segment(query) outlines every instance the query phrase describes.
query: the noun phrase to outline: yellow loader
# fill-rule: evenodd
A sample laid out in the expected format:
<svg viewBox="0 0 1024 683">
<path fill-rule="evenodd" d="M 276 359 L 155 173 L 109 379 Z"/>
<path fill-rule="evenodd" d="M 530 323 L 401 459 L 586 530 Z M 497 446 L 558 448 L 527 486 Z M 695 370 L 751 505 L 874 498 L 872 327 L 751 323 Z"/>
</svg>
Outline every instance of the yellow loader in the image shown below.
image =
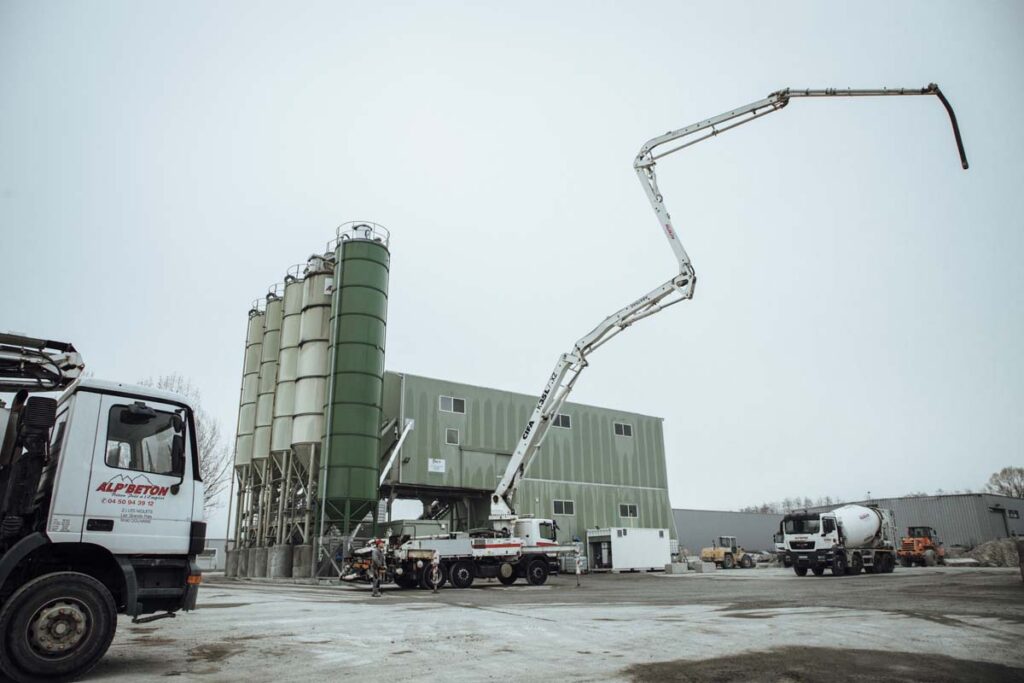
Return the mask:
<svg viewBox="0 0 1024 683">
<path fill-rule="evenodd" d="M 754 558 L 742 548 L 737 546 L 735 536 L 720 536 L 712 547 L 703 548 L 700 553 L 700 559 L 704 562 L 713 562 L 718 566 L 724 569 L 730 569 L 738 566 L 742 568 L 751 568 L 754 564 Z"/>
</svg>

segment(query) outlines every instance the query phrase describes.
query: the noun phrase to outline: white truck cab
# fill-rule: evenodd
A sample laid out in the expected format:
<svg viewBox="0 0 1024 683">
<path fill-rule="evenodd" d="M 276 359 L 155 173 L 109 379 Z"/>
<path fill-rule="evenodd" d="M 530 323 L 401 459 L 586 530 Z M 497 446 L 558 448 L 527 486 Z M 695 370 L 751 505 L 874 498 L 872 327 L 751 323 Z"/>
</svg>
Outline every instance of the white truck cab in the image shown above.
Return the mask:
<svg viewBox="0 0 1024 683">
<path fill-rule="evenodd" d="M 201 575 L 195 557 L 204 548 L 203 495 L 193 409 L 184 397 L 151 388 L 94 380 L 74 380 L 57 399 L 18 390 L 10 404 L 0 406 L 0 660 L 0 671 L 17 681 L 75 678 L 91 668 L 105 653 L 115 633 L 117 613 L 145 622 L 195 608 Z"/>
</svg>

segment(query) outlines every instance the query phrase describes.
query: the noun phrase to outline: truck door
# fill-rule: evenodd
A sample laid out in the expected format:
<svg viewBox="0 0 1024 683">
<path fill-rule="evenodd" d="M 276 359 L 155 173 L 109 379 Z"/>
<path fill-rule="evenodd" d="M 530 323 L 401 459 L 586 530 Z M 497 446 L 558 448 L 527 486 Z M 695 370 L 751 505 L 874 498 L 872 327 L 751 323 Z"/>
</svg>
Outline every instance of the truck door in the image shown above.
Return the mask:
<svg viewBox="0 0 1024 683">
<path fill-rule="evenodd" d="M 160 401 L 102 395 L 82 540 L 103 546 L 116 554 L 187 554 L 189 544 L 194 492 L 190 441 L 183 409 Z"/>
</svg>

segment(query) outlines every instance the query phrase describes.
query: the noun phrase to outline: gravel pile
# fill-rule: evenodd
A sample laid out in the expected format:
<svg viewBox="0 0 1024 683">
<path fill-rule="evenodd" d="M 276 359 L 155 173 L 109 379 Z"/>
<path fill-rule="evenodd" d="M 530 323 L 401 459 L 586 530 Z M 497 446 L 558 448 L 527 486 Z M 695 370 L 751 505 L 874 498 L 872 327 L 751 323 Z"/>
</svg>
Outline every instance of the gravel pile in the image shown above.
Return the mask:
<svg viewBox="0 0 1024 683">
<path fill-rule="evenodd" d="M 978 560 L 983 566 L 1000 567 L 1017 567 L 1019 562 L 1016 544 L 1016 539 L 1008 538 L 984 543 L 969 551 L 965 556 Z"/>
</svg>

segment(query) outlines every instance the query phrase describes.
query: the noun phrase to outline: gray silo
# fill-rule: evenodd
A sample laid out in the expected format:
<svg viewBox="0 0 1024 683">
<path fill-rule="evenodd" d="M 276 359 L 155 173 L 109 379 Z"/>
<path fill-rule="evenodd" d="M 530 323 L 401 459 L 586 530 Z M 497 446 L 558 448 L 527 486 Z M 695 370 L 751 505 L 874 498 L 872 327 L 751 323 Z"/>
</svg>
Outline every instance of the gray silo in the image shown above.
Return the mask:
<svg viewBox="0 0 1024 683">
<path fill-rule="evenodd" d="M 272 547 L 268 561 L 268 576 L 291 576 L 291 559 L 280 555 L 290 553 L 290 543 L 296 542 L 293 532 L 296 501 L 302 494 L 302 482 L 306 481 L 303 470 L 293 461 L 291 451 L 295 390 L 298 362 L 303 289 L 300 264 L 289 268 L 285 278 L 282 300 L 282 319 L 278 368 L 273 411 L 273 422 L 270 449 L 270 465 L 275 474 L 276 499 L 273 508 L 267 513 L 274 515 L 274 534 L 267 537 L 267 542 L 273 541 L 277 550 Z"/>
<path fill-rule="evenodd" d="M 255 427 L 259 372 L 262 348 L 264 312 L 260 307 L 260 302 L 255 302 L 249 313 L 243 369 L 236 447 L 235 467 L 250 465 L 253 455 L 253 442 Z"/>
<path fill-rule="evenodd" d="M 235 454 L 235 481 L 237 485 L 236 501 L 235 536 L 236 547 L 247 547 L 252 542 L 251 521 L 254 505 L 252 485 L 252 464 L 258 382 L 264 324 L 264 314 L 261 301 L 255 301 L 249 312 L 245 347 Z M 244 570 L 240 563 L 239 574 L 244 576 Z"/>
<path fill-rule="evenodd" d="M 324 435 L 324 406 L 328 367 L 329 323 L 331 304 L 331 288 L 333 284 L 333 259 L 319 255 L 310 258 L 307 264 L 303 285 L 303 300 L 300 318 L 300 336 L 292 430 L 292 444 L 293 452 L 299 446 L 320 445 Z"/>
<path fill-rule="evenodd" d="M 255 522 L 255 545 L 259 547 L 266 546 L 268 537 L 274 536 L 273 525 L 277 516 L 269 513 L 273 508 L 277 493 L 277 481 L 279 477 L 270 459 L 270 446 L 281 332 L 282 314 L 281 285 L 274 285 L 269 290 L 266 298 L 262 347 L 258 384 L 252 462 L 253 490 L 256 501 L 255 512 L 251 517 Z M 266 560 L 250 567 L 250 576 L 265 576 Z"/>
<path fill-rule="evenodd" d="M 275 393 L 277 383 L 278 363 L 282 331 L 282 300 L 279 293 L 281 286 L 275 285 L 267 295 L 265 312 L 260 364 L 258 376 L 254 427 L 253 450 L 253 460 L 266 460 L 270 455 Z"/>
<path fill-rule="evenodd" d="M 305 476 L 307 483 L 316 477 L 324 432 L 324 407 L 328 368 L 329 328 L 333 279 L 333 255 L 313 255 L 306 263 L 302 288 L 302 305 L 299 323 L 299 344 L 295 388 L 290 465 L 298 481 Z M 306 485 L 300 489 L 302 500 L 297 501 L 293 525 L 302 544 L 295 549 L 294 572 L 295 576 L 310 575 L 312 529 L 313 487 Z"/>
<path fill-rule="evenodd" d="M 270 452 L 282 452 L 290 450 L 292 442 L 292 423 L 295 404 L 295 387 L 297 374 L 300 336 L 300 323 L 303 295 L 303 281 L 299 274 L 299 266 L 292 266 L 285 277 L 277 384 L 274 402 L 272 434 Z"/>
</svg>

